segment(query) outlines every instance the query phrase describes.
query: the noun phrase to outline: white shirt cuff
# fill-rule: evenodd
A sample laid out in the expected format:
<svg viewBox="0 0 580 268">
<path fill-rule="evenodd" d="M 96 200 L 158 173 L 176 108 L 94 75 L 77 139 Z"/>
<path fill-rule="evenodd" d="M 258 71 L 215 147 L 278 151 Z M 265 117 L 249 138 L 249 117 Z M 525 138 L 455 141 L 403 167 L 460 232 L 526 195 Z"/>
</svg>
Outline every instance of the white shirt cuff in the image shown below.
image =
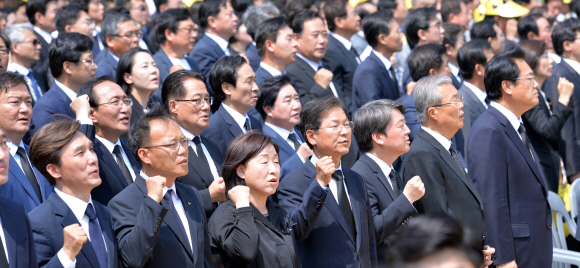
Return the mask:
<svg viewBox="0 0 580 268">
<path fill-rule="evenodd" d="M 63 249 L 61 249 L 57 254 L 59 260 L 63 266 L 65 268 L 75 268 L 76 262 L 76 258 L 71 261 L 66 254 L 65 254 Z"/>
<path fill-rule="evenodd" d="M 92 120 L 91 120 L 87 117 L 77 117 L 77 121 L 82 124 L 89 125 L 93 125 Z"/>
</svg>

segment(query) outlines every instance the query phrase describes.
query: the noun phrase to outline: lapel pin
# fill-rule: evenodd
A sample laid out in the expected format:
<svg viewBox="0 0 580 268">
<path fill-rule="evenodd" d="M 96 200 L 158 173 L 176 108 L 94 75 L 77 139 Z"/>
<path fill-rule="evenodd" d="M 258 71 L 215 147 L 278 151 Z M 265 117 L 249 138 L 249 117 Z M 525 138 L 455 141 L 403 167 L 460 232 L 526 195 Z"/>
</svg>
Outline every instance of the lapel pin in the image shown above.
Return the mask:
<svg viewBox="0 0 580 268">
<path fill-rule="evenodd" d="M 188 202 L 188 205 L 191 205 L 191 202 Z"/>
</svg>

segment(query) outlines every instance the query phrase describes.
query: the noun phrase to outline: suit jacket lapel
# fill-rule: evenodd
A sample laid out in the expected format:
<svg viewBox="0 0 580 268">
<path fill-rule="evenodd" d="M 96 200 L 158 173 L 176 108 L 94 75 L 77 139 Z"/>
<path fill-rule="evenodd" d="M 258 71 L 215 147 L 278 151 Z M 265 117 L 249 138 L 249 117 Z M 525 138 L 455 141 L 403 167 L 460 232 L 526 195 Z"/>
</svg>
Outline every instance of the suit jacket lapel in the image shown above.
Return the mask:
<svg viewBox="0 0 580 268">
<path fill-rule="evenodd" d="M 336 44 L 333 44 L 339 47 L 339 51 L 343 54 L 344 58 L 348 59 L 349 62 L 350 60 L 350 64 L 358 64 L 354 55 L 337 39 L 331 34 L 328 35 L 329 42 L 333 42 Z"/>
<path fill-rule="evenodd" d="M 389 72 L 383 62 L 382 62 L 372 51 L 369 57 L 373 60 L 374 60 L 377 65 L 381 67 L 380 69 L 380 73 L 384 76 L 394 89 L 397 89 L 397 94 L 398 92 L 398 87 L 393 80 L 389 74 Z"/>
<path fill-rule="evenodd" d="M 267 125 L 264 125 L 263 130 L 264 133 L 272 138 L 278 145 L 282 151 L 283 151 L 290 156 L 294 155 L 296 152 L 277 132 Z"/>
<path fill-rule="evenodd" d="M 9 170 L 9 171 L 16 179 L 21 185 L 27 193 L 32 200 L 34 201 L 37 206 L 40 205 L 40 201 L 36 195 L 28 179 L 12 155 L 10 155 Z M 39 185 L 41 189 L 43 188 L 40 183 Z"/>
<path fill-rule="evenodd" d="M 253 212 L 254 218 L 262 223 L 276 234 L 281 237 L 282 237 L 279 230 L 275 228 L 276 225 L 272 224 L 272 222 L 265 217 L 263 215 L 259 210 L 252 205 L 251 205 Z M 270 219 L 274 219 L 275 223 L 279 221 L 280 213 L 278 207 L 274 207 L 271 203 L 273 202 L 267 201 L 268 214 L 269 214 Z"/>
<path fill-rule="evenodd" d="M 391 198 L 391 200 L 395 200 L 395 196 L 393 190 L 391 186 L 386 180 L 388 179 L 378 164 L 372 159 L 365 154 L 362 154 L 359 160 L 364 163 L 368 165 L 371 170 L 371 171 L 375 173 L 377 178 L 388 192 Z"/>
<path fill-rule="evenodd" d="M 163 221 L 176 236 L 181 243 L 186 249 L 190 256 L 193 257 L 191 247 L 186 235 L 181 228 L 180 224 L 181 224 L 179 217 L 173 213 L 171 209 L 170 209 L 164 218 Z M 162 198 L 161 203 L 164 207 L 169 208 L 168 203 Z M 197 240 L 193 240 L 194 236 L 192 235 L 192 242 Z M 182 204 L 183 206 L 183 201 Z M 185 204 L 184 207 L 185 209 Z M 190 231 L 191 233 L 191 228 Z M 181 196 L 180 197 L 181 200 Z"/>
<path fill-rule="evenodd" d="M 210 170 L 207 170 L 200 162 L 198 157 L 195 152 L 191 146 L 189 146 L 188 149 L 189 152 L 188 163 L 191 167 L 191 169 L 199 175 L 207 186 L 209 187 L 213 181 L 213 175 L 212 175 Z"/>
<path fill-rule="evenodd" d="M 189 195 L 185 194 L 185 190 L 183 186 L 178 183 L 176 184 L 177 194 L 181 200 L 182 204 L 184 208 L 188 223 L 189 226 L 185 227 L 190 229 L 190 235 L 192 243 L 193 246 L 197 245 L 198 237 L 197 229 L 198 225 L 203 225 L 203 222 L 196 222 L 198 221 L 202 221 L 201 215 L 205 213 L 204 211 L 200 211 L 196 209 L 195 202 Z M 189 252 L 193 259 L 193 262 L 196 263 L 197 255 L 197 250 L 193 250 L 190 245 L 188 248 Z"/>
<path fill-rule="evenodd" d="M 134 172 L 137 174 L 140 172 L 141 168 L 140 164 L 134 158 L 130 152 L 132 152 L 131 151 L 126 141 L 122 139 L 120 139 L 120 142 L 122 147 L 124 151 L 127 155 L 128 160 L 129 159 L 131 167 L 132 167 Z"/>
<path fill-rule="evenodd" d="M 360 214 L 366 204 L 360 201 L 362 197 L 357 194 L 363 191 L 359 188 L 359 184 L 354 183 L 354 181 L 352 177 L 354 172 L 351 173 L 343 168 L 344 179 L 347 189 L 350 203 L 355 223 L 355 227 L 358 234 L 364 233 L 361 230 L 364 228 L 360 220 L 361 215 Z M 358 251 L 363 243 L 363 237 L 360 235 L 356 235 L 356 247 Z"/>
<path fill-rule="evenodd" d="M 18 267 L 14 264 L 17 264 L 16 248 L 16 244 L 15 239 L 11 234 L 17 234 L 20 232 L 26 232 L 25 227 L 23 230 L 21 226 L 15 226 L 15 221 L 12 221 L 12 209 L 5 209 L 5 204 L 2 204 L 0 211 L 0 217 L 2 220 L 2 224 L 6 246 L 6 250 L 8 254 L 8 258 L 10 262 L 8 267 Z M 4 252 L 1 253 L 4 254 Z"/>
<path fill-rule="evenodd" d="M 221 164 L 219 164 L 223 162 L 223 159 L 220 153 L 219 148 L 216 147 L 214 143 L 202 136 L 200 136 L 201 139 L 203 143 L 210 155 L 219 175 L 221 172 Z"/>
<path fill-rule="evenodd" d="M 111 228 L 112 224 L 108 215 L 98 206 L 94 206 L 96 211 L 99 222 L 106 246 L 107 251 L 108 267 L 115 267 L 115 250 L 114 239 L 116 239 L 112 232 Z"/>
<path fill-rule="evenodd" d="M 218 111 L 220 111 L 220 114 L 223 118 L 226 124 L 228 124 L 230 127 L 229 131 L 233 137 L 237 137 L 239 135 L 243 134 L 243 131 L 233 118 L 227 111 L 223 106 L 220 106 Z"/>
<path fill-rule="evenodd" d="M 486 108 L 472 91 L 470 87 L 469 89 L 466 85 L 462 85 L 462 93 L 468 97 L 474 104 L 475 102 L 475 107 L 476 107 L 479 113 L 481 113 L 485 112 Z"/>
<path fill-rule="evenodd" d="M 295 62 L 299 68 L 303 70 L 307 77 L 313 81 L 314 81 L 314 76 L 316 72 L 308 63 L 301 58 L 297 56 Z"/>
<path fill-rule="evenodd" d="M 112 155 L 103 143 L 102 143 L 97 139 L 95 139 L 95 143 L 99 148 L 102 154 L 103 160 L 103 167 L 107 167 L 111 172 L 113 176 L 124 188 L 128 186 L 127 182 L 123 176 L 121 171 Z M 104 163 L 112 163 L 108 165 Z"/>
</svg>

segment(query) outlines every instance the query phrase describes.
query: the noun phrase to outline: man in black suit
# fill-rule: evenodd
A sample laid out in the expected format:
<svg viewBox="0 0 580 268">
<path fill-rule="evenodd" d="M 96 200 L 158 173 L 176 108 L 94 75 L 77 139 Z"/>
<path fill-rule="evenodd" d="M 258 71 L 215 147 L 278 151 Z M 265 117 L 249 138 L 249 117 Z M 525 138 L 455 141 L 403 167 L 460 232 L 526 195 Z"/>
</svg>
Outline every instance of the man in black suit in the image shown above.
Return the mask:
<svg viewBox="0 0 580 268">
<path fill-rule="evenodd" d="M 522 48 L 516 47 L 495 57 L 487 64 L 484 81 L 487 94 L 491 101 L 488 109 L 474 123 L 467 145 L 468 149 L 468 164 L 470 176 L 480 194 L 486 216 L 485 223 L 487 227 L 489 245 L 496 248 L 496 258 L 494 262 L 498 268 L 509 267 L 550 267 L 552 263 L 552 213 L 547 199 L 549 190 L 539 164 L 539 158 L 529 141 L 521 119 L 523 113 L 538 104 L 538 84 L 534 78 L 534 72 L 524 60 L 525 54 Z"/>
<path fill-rule="evenodd" d="M 212 115 L 209 121 L 209 126 L 201 134 L 201 135 L 214 142 L 218 147 L 222 155 L 225 156 L 227 147 L 235 137 L 250 130 L 262 128 L 260 122 L 252 116 L 247 114 L 248 110 L 255 107 L 258 98 L 257 94 L 259 89 L 255 82 L 255 75 L 245 58 L 238 56 L 227 56 L 219 59 L 212 69 L 209 79 L 210 84 L 216 96 L 221 102 L 218 111 Z"/>
<path fill-rule="evenodd" d="M 39 60 L 32 64 L 32 69 L 37 73 L 43 76 L 44 81 L 48 82 L 49 62 L 49 47 L 53 40 L 51 33 L 56 30 L 55 16 L 57 11 L 61 6 L 57 0 L 32 0 L 27 2 L 26 9 L 26 14 L 30 22 L 34 28 L 34 33 L 40 42 L 41 45 L 40 56 Z M 45 87 L 49 87 L 50 85 L 46 83 Z"/>
<path fill-rule="evenodd" d="M 476 23 L 470 31 L 471 40 L 480 39 L 488 41 L 490 43 L 491 49 L 494 55 L 498 55 L 504 51 L 506 42 L 505 41 L 505 36 L 498 24 L 498 22 L 492 19 L 489 19 Z"/>
<path fill-rule="evenodd" d="M 222 163 L 224 157 L 216 144 L 207 138 L 200 135 L 209 125 L 210 108 L 213 98 L 209 94 L 205 86 L 205 77 L 197 72 L 181 70 L 169 75 L 163 86 L 161 95 L 166 111 L 179 125 L 185 137 L 193 141 L 188 150 L 188 173 L 184 176 L 178 177 L 176 181 L 195 187 L 200 193 L 208 219 L 221 201 L 226 201 L 224 180 L 220 177 Z"/>
<path fill-rule="evenodd" d="M 305 104 L 301 114 L 300 130 L 305 134 L 305 140 L 314 153 L 312 157 L 301 167 L 290 173 L 282 180 L 278 189 L 278 199 L 286 211 L 293 211 L 305 203 L 304 196 L 311 184 L 320 174 L 316 171 L 321 163 L 326 163 L 325 167 L 334 172 L 329 184 L 324 188 L 332 193 L 328 198 L 319 200 L 317 206 L 324 206 L 315 225 L 306 239 L 297 243 L 298 252 L 303 267 L 377 267 L 375 233 L 372 214 L 366 187 L 363 180 L 357 173 L 342 165 L 341 157 L 347 153 L 351 142 L 352 122 L 349 122 L 347 109 L 340 100 L 332 96 L 327 96 L 316 101 Z"/>
<path fill-rule="evenodd" d="M 258 28 L 261 23 L 271 18 L 280 16 L 280 12 L 276 6 L 270 2 L 267 2 L 263 4 L 258 6 L 253 5 L 247 8 L 243 15 L 243 23 L 246 28 L 247 34 L 251 37 L 254 42 L 250 43 L 245 50 L 245 54 L 248 59 L 255 73 L 260 66 L 261 59 L 258 52 L 256 44 L 256 33 Z"/>
<path fill-rule="evenodd" d="M 380 264 L 385 262 L 385 251 L 388 245 L 386 239 L 413 216 L 418 213 L 413 206 L 414 202 L 422 197 L 425 193 L 424 185 L 419 177 L 412 178 L 405 186 L 400 177 L 393 167 L 393 162 L 401 155 L 408 151 L 410 142 L 408 135 L 410 131 L 406 126 L 403 114 L 405 109 L 403 105 L 392 100 L 385 99 L 369 102 L 355 112 L 353 119 L 355 126 L 354 131 L 360 150 L 364 153 L 353 167 L 353 171 L 357 172 L 364 180 L 366 184 L 373 216 L 376 236 L 378 260 Z"/>
<path fill-rule="evenodd" d="M 426 193 L 415 205 L 419 213 L 446 213 L 453 216 L 472 230 L 474 235 L 480 238 L 482 248 L 486 237 L 486 227 L 482 201 L 477 190 L 468 176 L 465 168 L 461 162 L 457 151 L 451 139 L 463 125 L 463 100 L 455 89 L 449 76 L 433 75 L 420 79 L 414 87 L 413 98 L 416 105 L 417 117 L 422 126 L 414 140 L 405 158 L 403 176 L 403 181 L 407 182 L 417 175 L 422 179 L 425 185 Z"/>
<path fill-rule="evenodd" d="M 287 66 L 295 62 L 297 49 L 297 43 L 293 36 L 293 30 L 288 26 L 286 18 L 282 17 L 277 17 L 268 19 L 259 25 L 256 31 L 255 38 L 256 46 L 258 53 L 261 57 L 261 61 L 258 68 L 255 72 L 256 78 L 256 84 L 259 85 L 269 77 L 283 75 Z"/>
<path fill-rule="evenodd" d="M 445 31 L 444 35 L 443 44 L 442 44 L 445 48 L 445 54 L 448 60 L 448 65 L 450 69 L 452 81 L 455 88 L 459 90 L 462 84 L 463 80 L 459 73 L 458 54 L 459 49 L 465 44 L 464 34 L 465 27 L 455 24 L 447 23 L 443 23 L 443 28 Z M 452 0 L 459 2 L 463 3 L 463 1 L 459 0 Z"/>
<path fill-rule="evenodd" d="M 32 140 L 30 149 L 31 161 L 55 187 L 54 192 L 48 199 L 29 214 L 35 243 L 38 265 L 42 267 L 68 267 L 72 265 L 78 267 L 120 267 L 117 243 L 112 227 L 111 216 L 107 208 L 91 198 L 91 190 L 102 182 L 99 176 L 98 159 L 92 149 L 94 144 L 80 131 L 81 124 L 70 119 L 63 119 L 48 124 L 41 128 Z"/>
<path fill-rule="evenodd" d="M 30 222 L 23 205 L 7 197 L 0 196 L 0 240 L 0 267 L 29 268 L 38 267 L 35 246 Z M 9 179 L 9 175 L 10 149 L 7 144 L 9 141 L 8 137 L 0 130 L 0 185 L 4 185 Z"/>
<path fill-rule="evenodd" d="M 71 107 L 76 114 L 76 119 L 83 123 L 83 131 L 94 144 L 94 150 L 99 160 L 99 174 L 103 182 L 91 192 L 95 200 L 106 205 L 117 194 L 134 182 L 137 174 L 141 168 L 130 152 L 127 142 L 120 138 L 121 134 L 128 132 L 132 112 L 130 99 L 118 85 L 109 77 L 99 77 L 89 81 L 82 86 L 78 93 L 79 97 L 72 102 Z"/>
<path fill-rule="evenodd" d="M 120 247 L 121 262 L 124 267 L 212 267 L 212 259 L 207 222 L 200 193 L 192 187 L 175 181 L 179 177 L 185 176 L 188 172 L 188 148 L 192 140 L 187 139 L 177 123 L 167 116 L 162 107 L 155 105 L 139 122 L 132 126 L 129 137 L 130 146 L 134 157 L 138 158 L 143 168 L 133 184 L 128 187 L 112 199 L 109 205 Z"/>
<path fill-rule="evenodd" d="M 352 90 L 354 74 L 360 62 L 360 60 L 350 41 L 351 37 L 361 29 L 361 18 L 355 11 L 352 5 L 346 0 L 334 0 L 326 2 L 323 9 L 327 25 L 331 33 L 328 36 L 328 48 L 322 60 L 324 64 L 334 75 L 335 86 L 342 89 L 343 93 L 349 97 L 344 99 L 345 104 L 349 109 L 351 106 Z"/>
<path fill-rule="evenodd" d="M 369 101 L 380 99 L 387 99 L 396 100 L 401 96 L 398 88 L 394 66 L 390 59 L 394 52 L 401 51 L 402 47 L 401 35 L 399 31 L 399 24 L 394 20 L 392 11 L 380 11 L 367 16 L 363 22 L 363 30 L 365 34 L 365 38 L 369 44 L 373 49 L 371 53 L 357 69 L 354 75 L 354 79 L 352 89 L 352 105 L 350 108 L 353 113 L 354 111 Z"/>
</svg>

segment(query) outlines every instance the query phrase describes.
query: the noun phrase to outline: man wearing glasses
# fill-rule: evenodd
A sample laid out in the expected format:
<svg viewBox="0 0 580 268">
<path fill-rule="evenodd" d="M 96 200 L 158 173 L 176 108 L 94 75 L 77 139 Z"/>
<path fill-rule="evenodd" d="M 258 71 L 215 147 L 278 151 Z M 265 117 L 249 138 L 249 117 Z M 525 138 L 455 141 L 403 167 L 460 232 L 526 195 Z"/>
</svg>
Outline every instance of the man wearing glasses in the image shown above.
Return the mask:
<svg viewBox="0 0 580 268">
<path fill-rule="evenodd" d="M 122 9 L 118 9 L 109 12 L 105 17 L 101 26 L 101 39 L 106 49 L 102 50 L 96 59 L 97 65 L 101 67 L 97 70 L 96 77 L 107 75 L 115 78 L 117 66 L 119 59 L 127 50 L 138 47 L 139 41 L 143 34 L 138 28 L 136 23 L 127 12 Z"/>
<path fill-rule="evenodd" d="M 120 138 L 121 134 L 128 132 L 130 119 L 132 111 L 131 106 L 131 101 L 120 87 L 109 77 L 99 77 L 85 83 L 79 91 L 78 96 L 70 106 L 76 114 L 76 118 L 84 125 L 81 129 L 94 144 L 94 150 L 99 160 L 99 172 L 103 183 L 92 191 L 92 195 L 95 200 L 106 205 L 117 194 L 133 182 L 140 167 L 138 163 L 131 154 L 127 142 Z"/>
<path fill-rule="evenodd" d="M 108 206 L 113 219 L 115 232 L 119 241 L 122 267 L 212 267 L 212 258 L 206 218 L 200 193 L 192 187 L 175 181 L 178 177 L 185 176 L 188 172 L 188 149 L 191 143 L 186 137 L 177 123 L 169 117 L 160 105 L 155 105 L 140 121 L 131 127 L 129 142 L 133 154 L 140 162 L 142 169 L 132 184 L 112 199 Z"/>
<path fill-rule="evenodd" d="M 484 216 L 482 199 L 472 182 L 459 158 L 459 154 L 451 140 L 457 131 L 463 127 L 463 99 L 453 85 L 450 76 L 432 75 L 420 79 L 414 87 L 413 98 L 416 105 L 417 119 L 421 124 L 421 128 L 412 143 L 404 161 L 403 184 L 411 181 L 414 176 L 420 176 L 425 186 L 425 195 L 413 204 L 419 213 L 447 213 L 469 227 L 480 240 L 483 249 L 486 236 L 486 222 Z M 487 265 L 491 264 L 491 253 L 486 251 Z M 488 147 L 492 143 L 479 143 Z M 480 161 L 489 161 L 481 159 Z"/>
</svg>

